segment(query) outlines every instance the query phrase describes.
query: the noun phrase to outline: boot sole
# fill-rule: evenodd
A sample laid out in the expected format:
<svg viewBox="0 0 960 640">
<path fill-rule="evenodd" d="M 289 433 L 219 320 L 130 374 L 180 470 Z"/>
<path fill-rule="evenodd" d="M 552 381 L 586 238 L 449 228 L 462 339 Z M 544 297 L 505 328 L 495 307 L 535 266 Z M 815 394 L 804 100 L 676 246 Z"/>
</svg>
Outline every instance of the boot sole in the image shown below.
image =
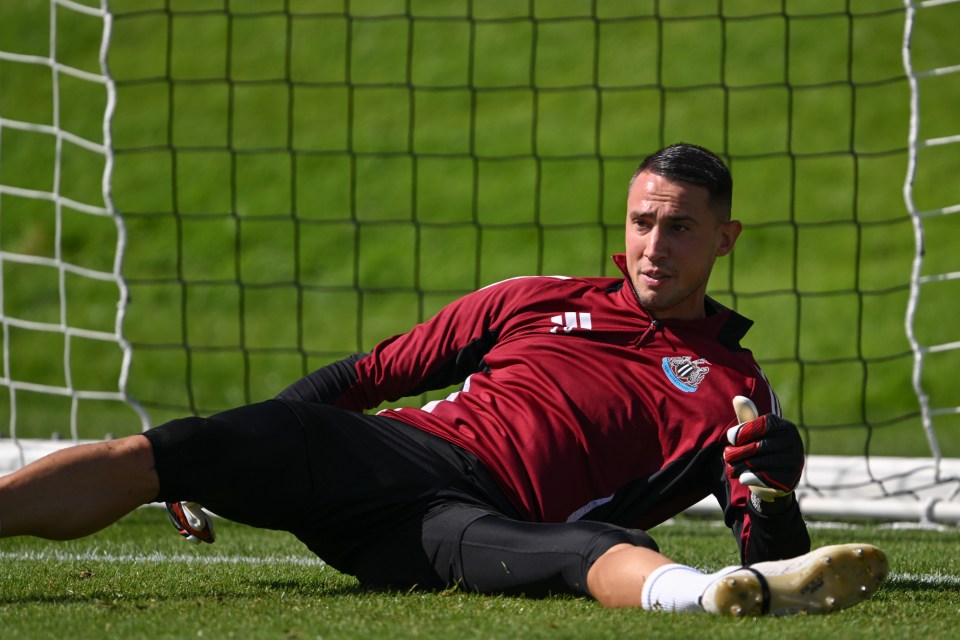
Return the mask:
<svg viewBox="0 0 960 640">
<path fill-rule="evenodd" d="M 889 570 L 886 554 L 879 548 L 866 544 L 845 544 L 820 548 L 796 560 L 797 567 L 783 574 L 766 576 L 754 569 L 744 568 L 722 578 L 714 592 L 714 604 L 719 614 L 731 616 L 785 615 L 798 613 L 826 614 L 852 606 L 873 595 L 886 579 Z"/>
</svg>

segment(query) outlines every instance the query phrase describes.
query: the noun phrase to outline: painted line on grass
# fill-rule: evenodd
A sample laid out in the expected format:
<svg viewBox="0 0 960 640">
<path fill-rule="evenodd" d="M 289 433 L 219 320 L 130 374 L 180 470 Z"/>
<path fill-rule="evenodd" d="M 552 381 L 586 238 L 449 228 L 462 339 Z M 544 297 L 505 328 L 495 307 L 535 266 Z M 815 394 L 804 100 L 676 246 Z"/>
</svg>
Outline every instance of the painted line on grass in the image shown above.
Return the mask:
<svg viewBox="0 0 960 640">
<path fill-rule="evenodd" d="M 295 556 L 228 556 L 216 555 L 206 556 L 183 554 L 168 554 L 160 552 L 129 554 L 113 554 L 93 550 L 79 553 L 52 551 L 0 552 L 0 560 L 29 561 L 84 561 L 114 563 L 144 562 L 149 563 L 185 563 L 219 565 L 270 565 L 283 564 L 287 565 L 323 567 L 327 564 L 318 558 Z"/>
<path fill-rule="evenodd" d="M 950 533 L 958 531 L 957 526 L 926 522 L 899 521 L 901 522 L 886 522 L 873 525 L 882 530 L 917 530 Z M 806 522 L 807 529 L 826 529 L 855 530 L 863 528 L 864 523 L 820 520 L 811 520 Z M 698 524 L 707 527 L 722 529 L 726 529 L 727 525 L 721 519 L 711 518 L 704 518 L 699 520 Z M 675 518 L 671 518 L 656 526 L 677 526 L 684 522 Z"/>
<path fill-rule="evenodd" d="M 186 563 L 210 565 L 287 565 L 325 567 L 326 563 L 319 559 L 299 556 L 205 556 L 156 552 L 144 554 L 112 554 L 93 550 L 81 553 L 54 551 L 0 552 L 0 561 L 51 561 L 72 562 L 83 561 L 113 563 L 145 562 L 150 563 Z M 938 573 L 924 574 L 902 573 L 892 573 L 889 577 L 890 582 L 919 583 L 934 586 L 960 587 L 960 576 Z"/>
<path fill-rule="evenodd" d="M 895 573 L 890 575 L 890 580 L 894 582 L 919 583 L 927 585 L 941 587 L 945 586 L 954 587 L 960 587 L 960 576 L 937 573 L 929 574 Z"/>
</svg>

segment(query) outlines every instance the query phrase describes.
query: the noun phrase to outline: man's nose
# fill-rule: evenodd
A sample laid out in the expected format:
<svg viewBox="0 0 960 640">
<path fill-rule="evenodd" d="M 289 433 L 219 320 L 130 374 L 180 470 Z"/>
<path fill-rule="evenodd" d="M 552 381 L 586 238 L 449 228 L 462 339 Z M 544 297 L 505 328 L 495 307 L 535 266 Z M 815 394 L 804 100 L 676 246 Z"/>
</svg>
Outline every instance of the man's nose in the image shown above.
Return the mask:
<svg viewBox="0 0 960 640">
<path fill-rule="evenodd" d="M 646 244 L 643 254 L 647 259 L 652 260 L 661 259 L 667 255 L 668 248 L 666 238 L 659 226 L 654 225 L 650 230 L 646 237 Z"/>
</svg>

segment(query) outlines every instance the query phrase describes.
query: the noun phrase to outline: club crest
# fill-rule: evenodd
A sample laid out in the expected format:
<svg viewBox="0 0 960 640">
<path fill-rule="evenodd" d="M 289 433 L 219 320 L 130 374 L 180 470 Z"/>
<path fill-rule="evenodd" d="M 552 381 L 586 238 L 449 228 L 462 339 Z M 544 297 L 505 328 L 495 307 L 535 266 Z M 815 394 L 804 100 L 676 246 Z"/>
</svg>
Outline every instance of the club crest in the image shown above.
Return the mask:
<svg viewBox="0 0 960 640">
<path fill-rule="evenodd" d="M 662 358 L 662 367 L 666 375 L 673 385 L 685 392 L 694 393 L 710 369 L 704 365 L 708 364 L 707 360 L 700 358 L 694 361 L 692 356 L 676 356 Z"/>
</svg>

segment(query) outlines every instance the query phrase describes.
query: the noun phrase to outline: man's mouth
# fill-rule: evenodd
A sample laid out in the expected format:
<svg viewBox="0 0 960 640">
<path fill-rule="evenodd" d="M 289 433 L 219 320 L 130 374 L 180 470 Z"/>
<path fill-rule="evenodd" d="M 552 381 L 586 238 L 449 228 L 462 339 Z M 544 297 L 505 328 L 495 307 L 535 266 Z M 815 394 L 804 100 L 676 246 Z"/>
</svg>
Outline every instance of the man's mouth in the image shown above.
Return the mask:
<svg viewBox="0 0 960 640">
<path fill-rule="evenodd" d="M 645 283 L 650 286 L 655 286 L 660 285 L 670 279 L 670 275 L 661 271 L 643 271 L 641 275 Z"/>
</svg>

